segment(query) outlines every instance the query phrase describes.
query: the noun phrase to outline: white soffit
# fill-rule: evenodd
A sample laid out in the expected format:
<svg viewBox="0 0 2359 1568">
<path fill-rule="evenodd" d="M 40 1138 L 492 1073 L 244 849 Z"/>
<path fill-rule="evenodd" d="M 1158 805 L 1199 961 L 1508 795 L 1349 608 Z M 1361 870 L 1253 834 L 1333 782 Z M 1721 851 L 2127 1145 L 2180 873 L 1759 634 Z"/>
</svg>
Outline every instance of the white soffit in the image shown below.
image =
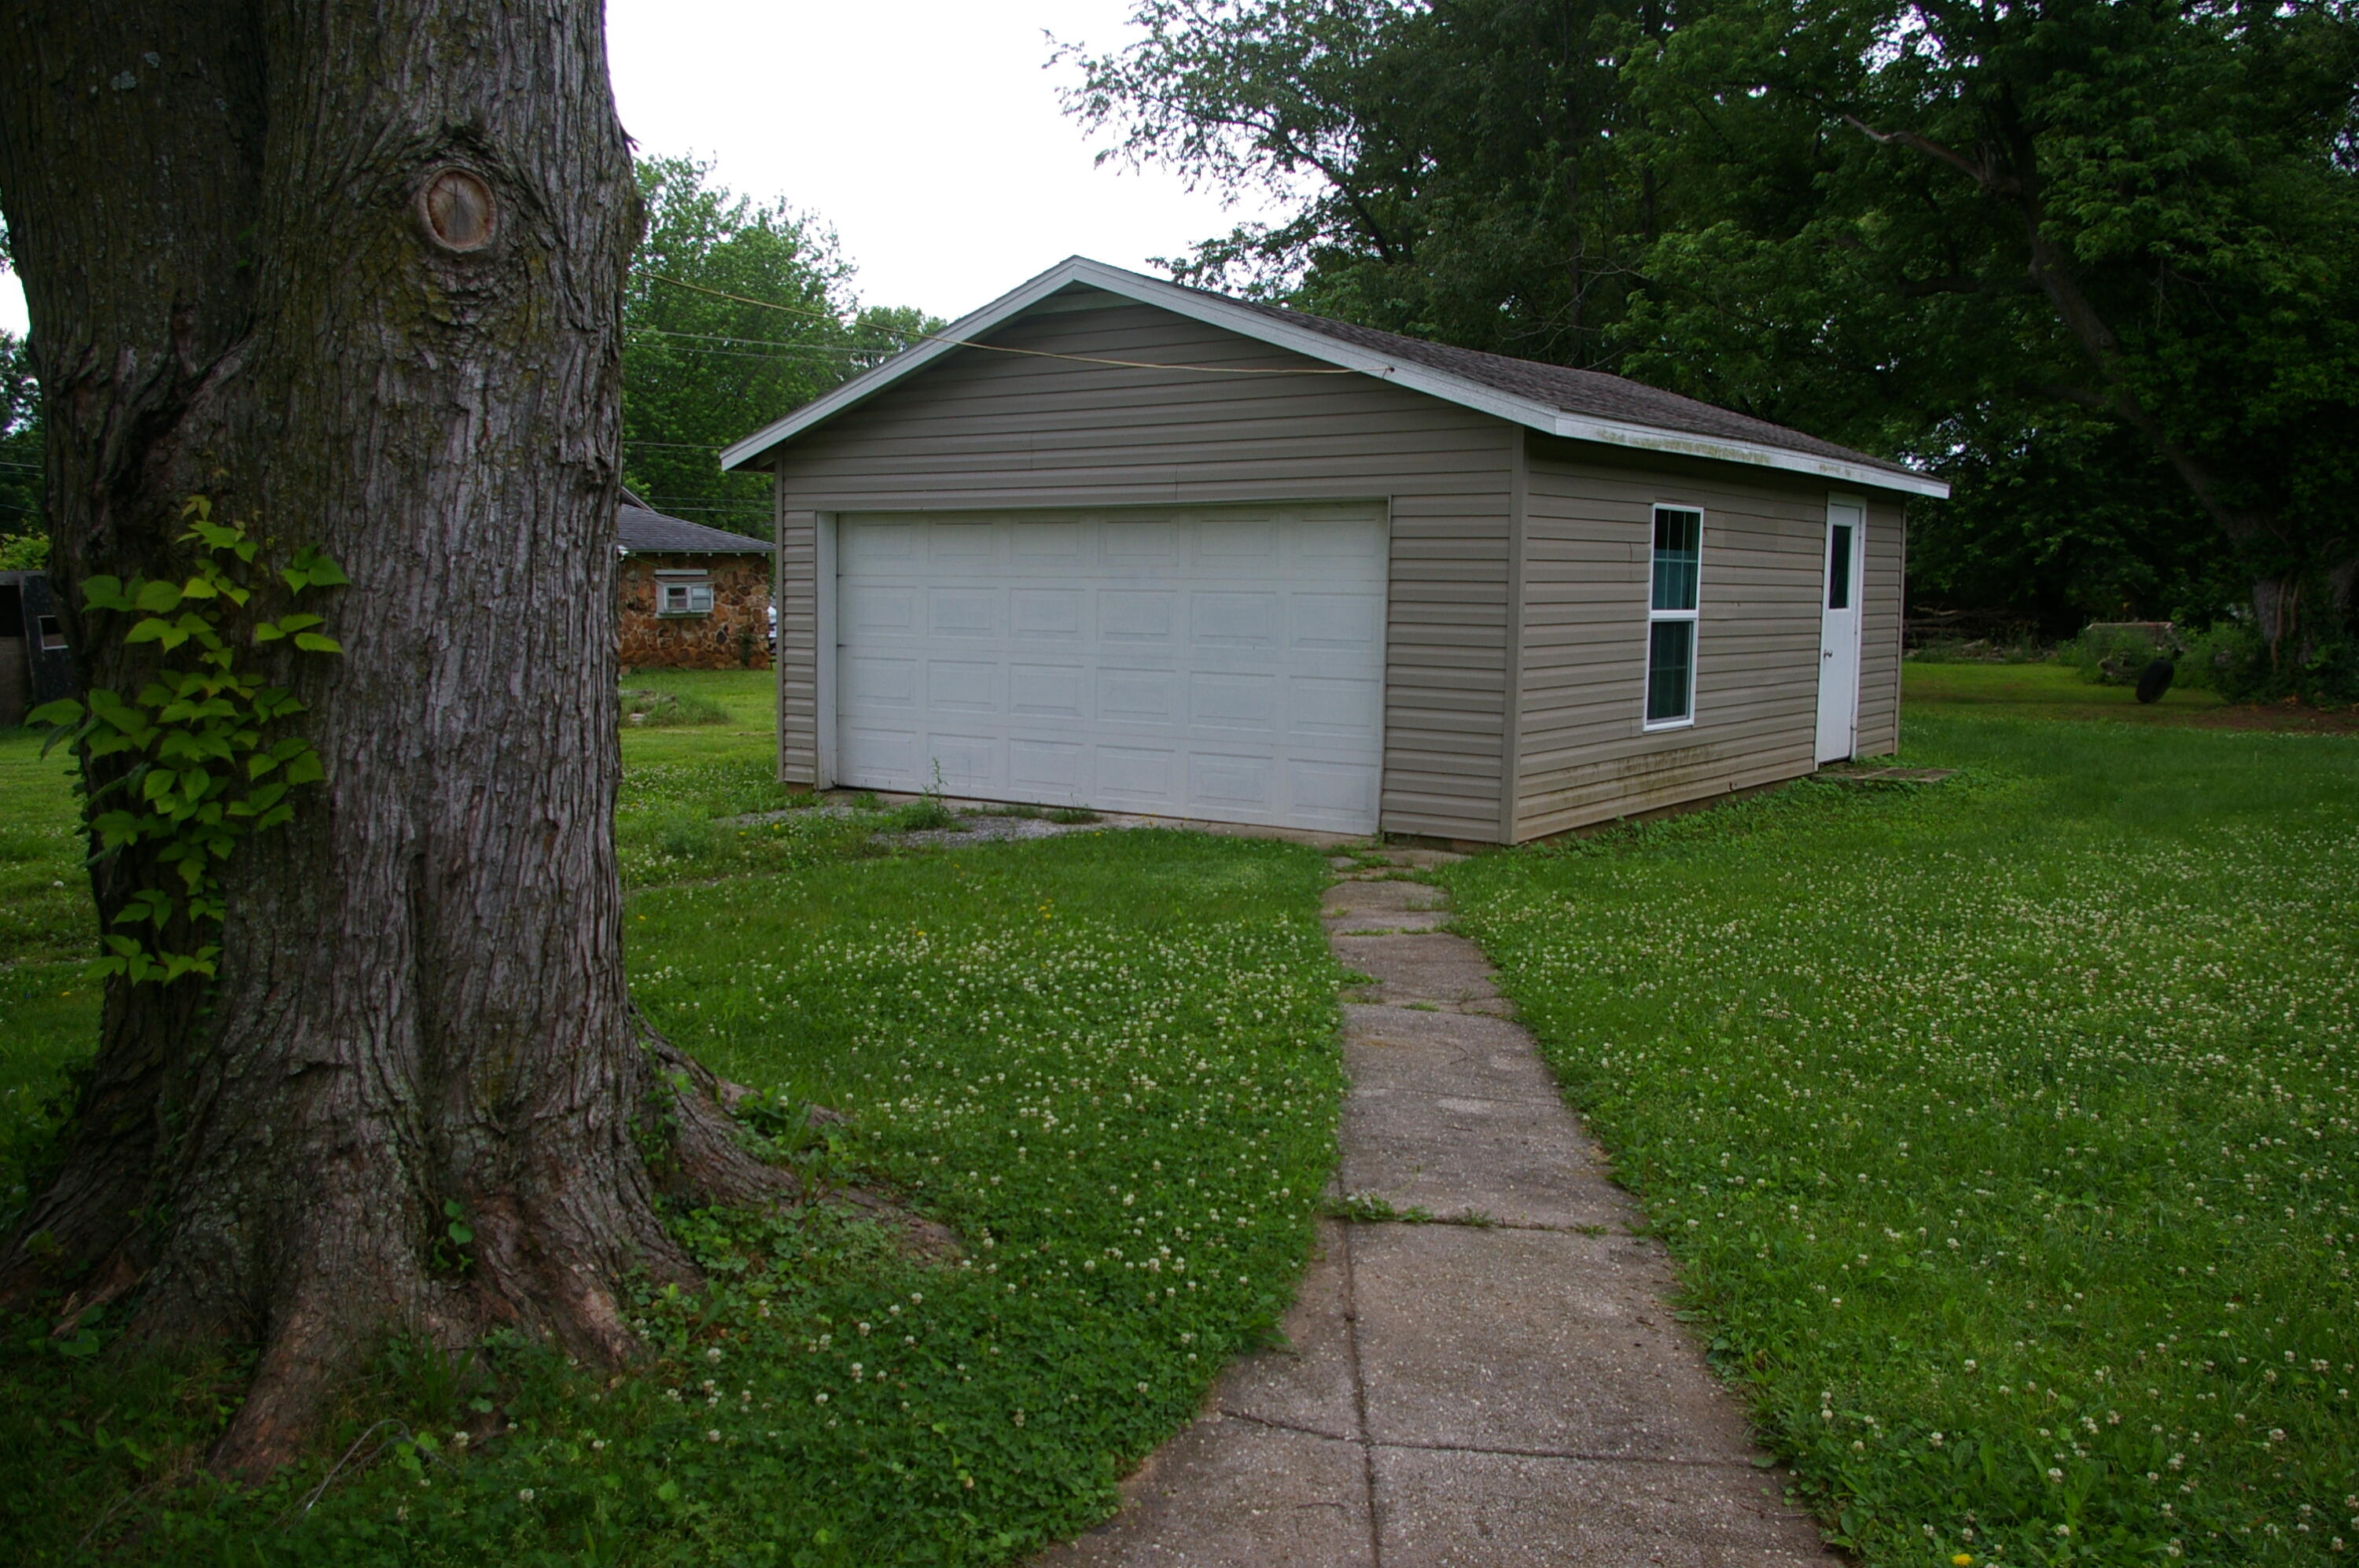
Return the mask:
<svg viewBox="0 0 2359 1568">
<path fill-rule="evenodd" d="M 1885 490 L 1946 498 L 1951 487 L 1942 480 L 1766 444 L 1579 415 L 1434 368 L 1405 362 L 1211 295 L 1077 256 L 1066 260 L 946 328 L 939 334 L 861 375 L 720 452 L 724 471 L 751 466 L 796 436 L 841 414 L 962 346 L 957 340 L 975 340 L 1071 286 L 1085 286 L 1232 332 L 1336 367 L 1355 371 L 1551 435 L 1629 448 L 1767 467 Z"/>
</svg>

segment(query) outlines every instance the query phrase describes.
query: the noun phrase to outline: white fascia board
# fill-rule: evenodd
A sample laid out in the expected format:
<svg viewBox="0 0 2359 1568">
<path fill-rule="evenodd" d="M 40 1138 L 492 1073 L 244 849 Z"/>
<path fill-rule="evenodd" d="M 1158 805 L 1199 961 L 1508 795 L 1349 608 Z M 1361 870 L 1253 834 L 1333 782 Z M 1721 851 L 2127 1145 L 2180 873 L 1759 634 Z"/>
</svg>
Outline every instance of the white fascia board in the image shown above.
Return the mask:
<svg viewBox="0 0 2359 1568">
<path fill-rule="evenodd" d="M 1563 437 L 1659 452 L 1680 454 L 1760 466 L 1869 487 L 1945 499 L 1951 494 L 1949 483 L 1931 476 L 1901 472 L 1758 443 L 1627 424 L 1582 416 L 1557 413 L 1552 427 L 1538 427 Z"/>
<path fill-rule="evenodd" d="M 1336 367 L 1354 371 L 1546 433 L 1626 447 L 1765 466 L 1878 488 L 1945 498 L 1951 489 L 1946 482 L 1765 445 L 1571 415 L 1546 404 L 1424 366 L 1404 363 L 1307 328 L 1298 327 L 1214 296 L 1077 256 L 1058 265 L 944 330 L 940 337 L 903 354 L 722 452 L 724 471 L 758 459 L 787 440 L 869 397 L 959 346 L 943 339 L 973 339 L 1075 282 L 1232 332 Z"/>
</svg>

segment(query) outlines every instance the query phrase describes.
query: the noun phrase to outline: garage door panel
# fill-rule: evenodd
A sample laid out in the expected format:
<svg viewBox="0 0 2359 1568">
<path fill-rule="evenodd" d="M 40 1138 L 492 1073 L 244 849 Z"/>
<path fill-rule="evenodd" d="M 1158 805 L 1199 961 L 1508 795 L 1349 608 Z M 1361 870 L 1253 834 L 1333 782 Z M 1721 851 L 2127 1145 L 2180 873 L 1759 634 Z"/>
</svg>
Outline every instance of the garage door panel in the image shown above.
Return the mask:
<svg viewBox="0 0 2359 1568">
<path fill-rule="evenodd" d="M 1082 640 L 1087 621 L 1085 592 L 1078 589 L 1013 589 L 1009 596 L 1010 629 L 1013 636 L 1021 640 L 1079 644 Z"/>
<path fill-rule="evenodd" d="M 1380 797 L 1386 552 L 1379 506 L 1186 507 L 1160 513 L 993 514 L 962 517 L 846 517 L 839 526 L 838 775 L 853 787 L 918 789 L 932 784 L 982 796 L 1350 832 L 1374 829 Z"/>
<path fill-rule="evenodd" d="M 1077 742 L 1017 737 L 1009 743 L 1009 780 L 1018 793 L 1046 793 L 1056 803 L 1079 803 L 1090 793 L 1090 749 Z"/>
<path fill-rule="evenodd" d="M 1175 646 L 1179 594 L 1170 590 L 1133 590 L 1101 588 L 1095 591 L 1097 633 L 1101 642 L 1133 646 L 1145 645 Z"/>
<path fill-rule="evenodd" d="M 1273 519 L 1207 517 L 1193 529 L 1195 541 L 1194 559 L 1198 565 L 1216 572 L 1246 572 L 1259 576 L 1277 563 L 1279 551 L 1278 527 Z"/>
<path fill-rule="evenodd" d="M 1274 735 L 1278 728 L 1279 678 L 1270 674 L 1220 673 L 1196 672 L 1190 678 L 1190 717 L 1198 726 Z"/>
<path fill-rule="evenodd" d="M 929 592 L 927 630 L 933 637 L 984 638 L 999 636 L 1001 591 L 992 589 L 935 587 Z"/>
<path fill-rule="evenodd" d="M 1098 673 L 1098 718 L 1112 724 L 1176 725 L 1180 722 L 1180 679 L 1176 671 L 1101 668 Z"/>
<path fill-rule="evenodd" d="M 1270 653 L 1277 648 L 1283 602 L 1277 593 L 1198 589 L 1190 594 L 1190 644 L 1198 649 Z"/>
<path fill-rule="evenodd" d="M 844 698 L 863 711 L 898 709 L 914 714 L 920 711 L 919 686 L 919 662 L 916 659 L 860 655 L 846 659 L 842 676 Z"/>
<path fill-rule="evenodd" d="M 1098 528 L 1101 561 L 1121 572 L 1178 565 L 1180 559 L 1179 523 L 1138 518 Z"/>
<path fill-rule="evenodd" d="M 919 635 L 919 593 L 913 586 L 860 583 L 845 585 L 840 599 L 840 614 L 846 640 L 856 644 L 878 637 L 914 637 Z"/>
<path fill-rule="evenodd" d="M 1175 786 L 1176 753 L 1167 749 L 1101 745 L 1095 748 L 1098 787 L 1103 797 L 1116 802 L 1134 804 L 1144 810 L 1169 810 L 1178 805 L 1179 796 Z"/>
<path fill-rule="evenodd" d="M 1224 755 L 1199 751 L 1190 756 L 1190 814 L 1218 816 L 1224 809 L 1266 811 L 1274 804 L 1276 761 L 1266 755 Z"/>
<path fill-rule="evenodd" d="M 1023 568 L 1079 569 L 1087 561 L 1091 540 L 1086 525 L 1073 521 L 1018 521 L 1013 528 L 1013 552 L 1016 561 Z"/>
<path fill-rule="evenodd" d="M 889 572 L 917 564 L 924 524 L 914 521 L 864 520 L 861 528 L 842 529 L 839 538 L 839 574 L 847 580 L 873 572 Z"/>
<path fill-rule="evenodd" d="M 1356 826 L 1378 809 L 1379 769 L 1370 766 L 1330 763 L 1297 762 L 1289 769 L 1290 792 L 1296 811 L 1310 825 L 1335 824 L 1335 831 L 1364 831 Z"/>
<path fill-rule="evenodd" d="M 899 780 L 919 780 L 921 772 L 924 749 L 919 732 L 913 729 L 891 729 L 866 724 L 848 724 L 842 727 L 842 749 L 846 780 L 873 781 L 872 787 L 909 788 Z"/>
<path fill-rule="evenodd" d="M 927 662 L 927 700 L 929 710 L 936 713 L 997 713 L 1000 710 L 998 689 L 1004 666 L 996 660 L 960 660 L 937 659 Z"/>
<path fill-rule="evenodd" d="M 935 572 L 959 574 L 986 572 L 995 564 L 1005 531 L 984 521 L 936 520 L 926 530 L 926 561 Z"/>
<path fill-rule="evenodd" d="M 1053 718 L 1079 721 L 1087 717 L 1089 677 L 1083 666 L 1016 663 L 1009 665 L 1009 712 L 1026 718 Z"/>
<path fill-rule="evenodd" d="M 1315 743 L 1332 746 L 1375 742 L 1380 736 L 1382 719 L 1382 684 L 1375 680 L 1332 677 L 1295 676 L 1288 678 L 1287 707 L 1289 734 Z"/>
<path fill-rule="evenodd" d="M 1000 765 L 1001 743 L 996 736 L 936 730 L 927 736 L 929 752 L 926 784 L 931 784 L 932 765 L 940 765 L 941 784 L 950 789 L 969 793 L 993 790 L 1005 782 L 1005 770 Z"/>
<path fill-rule="evenodd" d="M 1385 604 L 1379 595 L 1299 592 L 1290 597 L 1291 627 L 1290 648 L 1299 652 L 1338 652 L 1358 657 L 1381 644 Z"/>
</svg>

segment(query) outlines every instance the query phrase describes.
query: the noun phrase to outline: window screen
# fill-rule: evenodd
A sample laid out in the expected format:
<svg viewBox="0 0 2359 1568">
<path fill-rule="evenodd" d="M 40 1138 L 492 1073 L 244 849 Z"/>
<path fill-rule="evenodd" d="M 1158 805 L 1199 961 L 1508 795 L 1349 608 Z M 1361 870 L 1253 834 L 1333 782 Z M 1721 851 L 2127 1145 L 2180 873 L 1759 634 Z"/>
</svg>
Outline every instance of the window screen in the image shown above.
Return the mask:
<svg viewBox="0 0 2359 1568">
<path fill-rule="evenodd" d="M 1647 725 L 1668 725 L 1692 721 L 1700 591 L 1701 513 L 1694 509 L 1658 506 L 1654 512 L 1647 672 L 1644 716 Z"/>
<path fill-rule="evenodd" d="M 709 579 L 702 575 L 659 573 L 658 580 L 658 610 L 660 615 L 709 615 L 713 610 L 713 593 Z"/>
<path fill-rule="evenodd" d="M 1852 608 L 1852 574 L 1854 546 L 1854 528 L 1847 523 L 1831 526 L 1827 608 L 1841 611 Z"/>
</svg>

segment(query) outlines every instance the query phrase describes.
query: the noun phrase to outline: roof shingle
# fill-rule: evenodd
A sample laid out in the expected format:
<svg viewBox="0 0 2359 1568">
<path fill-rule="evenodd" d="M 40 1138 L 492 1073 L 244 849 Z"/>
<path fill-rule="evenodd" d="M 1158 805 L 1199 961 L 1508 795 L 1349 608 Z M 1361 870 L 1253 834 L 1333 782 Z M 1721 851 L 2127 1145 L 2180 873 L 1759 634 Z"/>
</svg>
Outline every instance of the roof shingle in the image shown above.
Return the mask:
<svg viewBox="0 0 2359 1568">
<path fill-rule="evenodd" d="M 773 553 L 775 547 L 771 541 L 689 521 L 655 511 L 626 491 L 618 510 L 618 544 L 626 551 L 645 553 Z"/>
<path fill-rule="evenodd" d="M 1213 295 L 1226 303 L 1379 354 L 1549 405 L 1568 414 L 1767 446 L 1867 465 L 1896 474 L 1911 474 L 1908 468 L 1799 431 L 1611 374 L 1566 367 L 1443 344 L 1226 295 Z"/>
</svg>

